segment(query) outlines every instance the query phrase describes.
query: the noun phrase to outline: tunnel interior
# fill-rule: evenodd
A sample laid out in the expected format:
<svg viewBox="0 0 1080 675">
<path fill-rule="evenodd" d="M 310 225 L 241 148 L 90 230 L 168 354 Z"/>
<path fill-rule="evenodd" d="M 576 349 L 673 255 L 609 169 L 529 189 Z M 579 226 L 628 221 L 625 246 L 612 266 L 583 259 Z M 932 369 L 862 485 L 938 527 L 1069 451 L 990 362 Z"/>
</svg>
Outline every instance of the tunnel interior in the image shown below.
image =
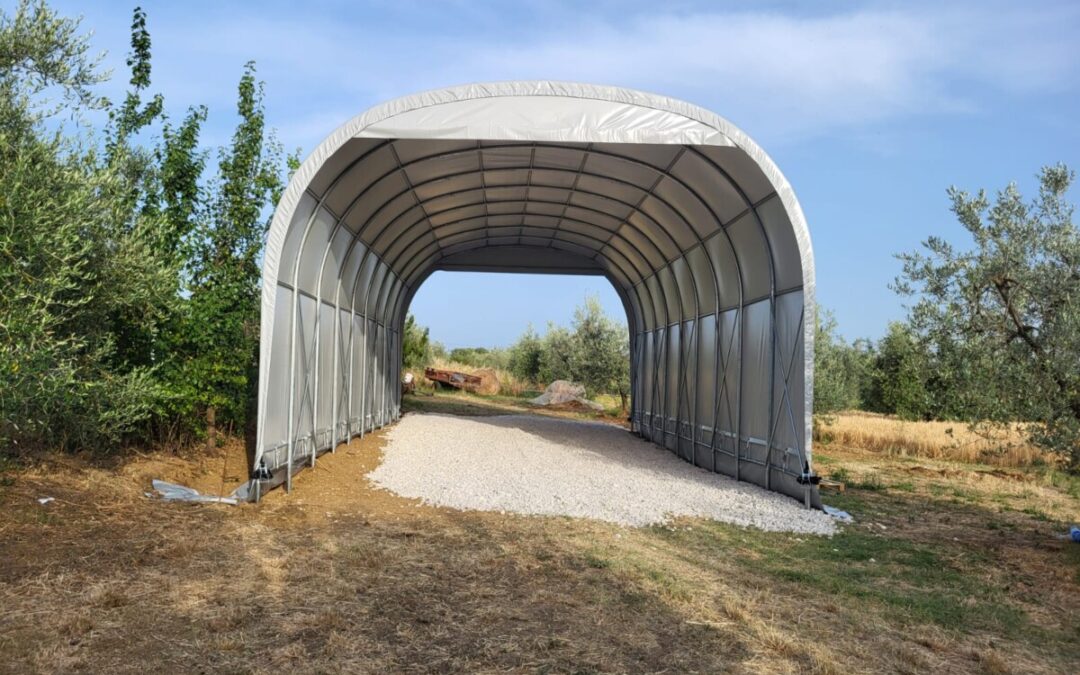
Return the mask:
<svg viewBox="0 0 1080 675">
<path fill-rule="evenodd" d="M 704 468 L 818 504 L 811 463 L 813 259 L 802 213 L 787 181 L 754 143 L 723 119 L 686 103 L 620 89 L 536 82 L 474 85 L 398 99 L 350 120 L 324 142 L 293 177 L 272 222 L 264 265 L 256 494 L 279 483 L 290 484 L 293 473 L 342 443 L 395 420 L 400 414 L 401 329 L 413 295 L 433 272 L 459 270 L 603 275 L 613 284 L 626 310 L 631 352 L 631 430 Z"/>
</svg>

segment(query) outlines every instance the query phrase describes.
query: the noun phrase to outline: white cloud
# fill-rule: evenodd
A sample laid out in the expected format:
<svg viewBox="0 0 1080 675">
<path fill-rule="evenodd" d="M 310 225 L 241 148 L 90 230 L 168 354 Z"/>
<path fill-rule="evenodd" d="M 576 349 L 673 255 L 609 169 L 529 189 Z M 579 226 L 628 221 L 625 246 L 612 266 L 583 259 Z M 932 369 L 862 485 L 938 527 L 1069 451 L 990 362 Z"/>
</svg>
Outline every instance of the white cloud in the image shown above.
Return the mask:
<svg viewBox="0 0 1080 675">
<path fill-rule="evenodd" d="M 513 74 L 616 83 L 680 95 L 712 108 L 739 124 L 760 129 L 773 136 L 827 132 L 915 114 L 969 111 L 986 104 L 970 90 L 980 87 L 995 95 L 1074 86 L 1080 54 L 1072 35 L 1060 29 L 1063 16 L 1016 11 L 945 10 L 935 11 L 862 11 L 817 18 L 748 13 L 637 17 L 627 24 L 583 26 L 565 36 L 554 36 L 528 44 L 466 50 L 466 58 L 438 72 L 447 80 L 503 78 Z M 1072 20 L 1078 12 L 1065 10 Z"/>
<path fill-rule="evenodd" d="M 905 4 L 899 9 L 861 9 L 821 14 L 744 11 L 681 12 L 644 6 L 631 13 L 580 14 L 573 6 L 546 7 L 535 28 L 524 24 L 530 17 L 491 8 L 483 22 L 467 19 L 439 29 L 437 20 L 417 29 L 415 21 L 398 21 L 386 7 L 364 10 L 372 20 L 334 18 L 334 12 L 308 8 L 270 9 L 248 17 L 228 9 L 195 18 L 168 7 L 150 11 L 155 43 L 155 80 L 172 101 L 208 102 L 214 110 L 229 111 L 242 63 L 254 58 L 267 85 L 270 119 L 280 127 L 285 144 L 310 148 L 338 123 L 378 101 L 424 89 L 474 81 L 513 79 L 561 79 L 617 84 L 685 98 L 722 114 L 767 143 L 865 128 L 888 121 L 930 114 L 976 112 L 1001 96 L 1021 96 L 1076 87 L 1080 56 L 1074 35 L 1080 24 L 1080 5 L 1065 4 L 1019 7 L 995 4 L 949 5 Z M 116 62 L 126 49 L 110 45 Z"/>
</svg>

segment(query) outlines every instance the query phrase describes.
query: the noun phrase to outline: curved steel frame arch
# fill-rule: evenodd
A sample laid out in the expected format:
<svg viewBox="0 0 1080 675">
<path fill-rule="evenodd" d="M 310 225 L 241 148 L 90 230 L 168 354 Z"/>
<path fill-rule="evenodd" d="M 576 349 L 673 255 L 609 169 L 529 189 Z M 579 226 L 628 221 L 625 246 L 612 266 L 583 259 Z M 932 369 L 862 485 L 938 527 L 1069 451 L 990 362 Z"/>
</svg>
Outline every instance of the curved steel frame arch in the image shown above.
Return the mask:
<svg viewBox="0 0 1080 675">
<path fill-rule="evenodd" d="M 400 411 L 400 334 L 406 311 L 421 283 L 456 256 L 473 250 L 496 261 L 502 250 L 536 246 L 576 253 L 615 287 L 627 313 L 631 347 L 632 423 L 636 433 L 667 447 L 691 462 L 819 504 L 810 462 L 813 338 L 813 258 L 805 221 L 790 186 L 763 151 L 728 121 L 690 104 L 628 90 L 561 83 L 525 82 L 457 87 L 394 100 L 350 120 L 327 138 L 296 172 L 274 214 L 264 261 L 259 413 L 254 492 L 282 481 L 289 488 L 294 470 L 340 443 L 396 419 Z M 625 117 L 641 113 L 637 128 L 595 130 L 582 123 L 571 130 L 513 127 L 489 137 L 451 134 L 431 120 L 446 105 L 460 127 L 461 106 L 479 100 L 513 106 L 519 98 L 533 105 L 577 99 L 603 103 Z M 780 286 L 777 247 L 783 248 L 787 268 L 797 261 L 802 284 Z M 713 205 L 721 193 L 737 194 L 738 209 Z M 767 382 L 767 393 L 746 394 L 748 377 Z M 774 199 L 780 203 L 782 220 L 771 211 L 767 224 L 763 209 Z M 404 162 L 400 150 L 412 143 L 424 146 Z M 643 147 L 669 145 L 671 153 L 649 154 Z M 705 147 L 731 148 L 742 161 Z M 696 181 L 674 173 L 686 158 L 682 173 L 695 172 Z M 418 111 L 426 117 L 418 127 L 409 115 Z M 538 151 L 556 152 L 537 165 Z M 711 184 L 727 186 L 710 199 Z M 656 133 L 646 128 L 662 113 Z M 747 363 L 751 345 L 757 361 Z M 757 186 L 752 196 L 743 181 Z"/>
</svg>

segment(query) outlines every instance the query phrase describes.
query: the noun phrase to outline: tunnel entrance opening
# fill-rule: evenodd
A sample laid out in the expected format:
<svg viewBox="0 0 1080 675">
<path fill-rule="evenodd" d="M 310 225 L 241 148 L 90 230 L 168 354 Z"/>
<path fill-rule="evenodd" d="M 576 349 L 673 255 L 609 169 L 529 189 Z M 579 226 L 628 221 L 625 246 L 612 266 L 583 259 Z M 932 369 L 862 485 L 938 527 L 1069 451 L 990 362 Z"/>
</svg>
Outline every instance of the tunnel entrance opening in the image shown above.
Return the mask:
<svg viewBox="0 0 1080 675">
<path fill-rule="evenodd" d="M 813 259 L 803 214 L 788 183 L 762 150 L 725 119 L 681 101 L 615 88 L 544 82 L 516 82 L 453 88 L 398 99 L 355 117 L 328 137 L 297 171 L 274 215 L 264 263 L 259 412 L 253 494 L 291 480 L 294 471 L 316 461 L 317 455 L 400 416 L 401 327 L 415 291 L 436 270 L 511 271 L 604 275 L 616 289 L 627 313 L 631 351 L 631 420 L 633 431 L 697 465 L 819 505 L 811 463 Z"/>
<path fill-rule="evenodd" d="M 594 409 L 608 421 L 629 421 L 629 342 L 628 315 L 619 293 L 607 278 L 595 272 L 532 272 L 471 268 L 440 270 L 427 279 L 417 292 L 406 314 L 427 334 L 428 362 L 420 365 L 417 332 L 409 343 L 410 321 L 406 318 L 403 353 L 405 365 L 424 394 L 431 383 L 435 390 L 454 390 L 459 387 L 444 379 L 454 372 L 483 377 L 481 381 L 456 382 L 465 391 L 508 396 L 518 400 L 505 401 L 514 406 L 562 405 L 562 411 Z M 579 396 L 560 384 L 552 402 L 534 402 L 556 380 L 566 381 L 586 391 Z M 437 378 L 424 377 L 426 365 L 436 371 Z"/>
</svg>

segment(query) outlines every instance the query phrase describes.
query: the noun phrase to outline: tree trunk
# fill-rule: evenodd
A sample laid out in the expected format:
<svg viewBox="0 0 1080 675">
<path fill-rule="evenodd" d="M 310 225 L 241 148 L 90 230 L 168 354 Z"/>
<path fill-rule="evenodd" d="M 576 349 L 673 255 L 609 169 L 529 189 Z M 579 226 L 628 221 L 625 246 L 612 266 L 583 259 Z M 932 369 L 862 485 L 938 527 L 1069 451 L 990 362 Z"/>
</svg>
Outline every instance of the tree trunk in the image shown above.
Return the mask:
<svg viewBox="0 0 1080 675">
<path fill-rule="evenodd" d="M 210 454 L 216 449 L 216 436 L 217 432 L 216 425 L 216 408 L 213 406 L 209 406 L 206 411 L 207 433 L 207 449 Z"/>
</svg>

